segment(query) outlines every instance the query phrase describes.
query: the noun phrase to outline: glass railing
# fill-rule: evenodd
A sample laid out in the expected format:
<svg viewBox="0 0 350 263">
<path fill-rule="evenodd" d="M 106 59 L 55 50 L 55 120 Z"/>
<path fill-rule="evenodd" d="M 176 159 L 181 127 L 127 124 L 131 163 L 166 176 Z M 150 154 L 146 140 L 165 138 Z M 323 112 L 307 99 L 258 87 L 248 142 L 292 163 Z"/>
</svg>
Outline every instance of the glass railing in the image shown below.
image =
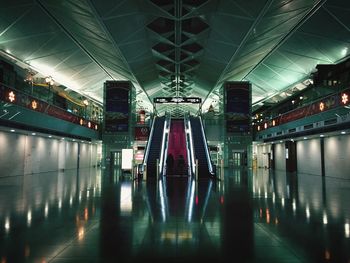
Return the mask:
<svg viewBox="0 0 350 263">
<path fill-rule="evenodd" d="M 100 123 L 91 120 L 87 118 L 82 117 L 50 103 L 46 100 L 41 99 L 14 88 L 9 87 L 4 84 L 0 83 L 0 100 L 5 102 L 11 104 L 23 107 L 33 111 L 39 112 L 50 116 L 70 122 L 91 129 L 95 130 L 99 130 L 100 126 Z"/>
</svg>

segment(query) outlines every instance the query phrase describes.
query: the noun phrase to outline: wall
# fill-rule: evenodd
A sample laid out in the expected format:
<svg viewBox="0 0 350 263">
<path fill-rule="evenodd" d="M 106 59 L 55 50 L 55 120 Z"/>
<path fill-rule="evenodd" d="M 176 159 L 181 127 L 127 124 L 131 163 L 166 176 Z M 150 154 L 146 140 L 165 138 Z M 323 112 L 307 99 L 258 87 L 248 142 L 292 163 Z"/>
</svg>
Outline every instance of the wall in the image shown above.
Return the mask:
<svg viewBox="0 0 350 263">
<path fill-rule="evenodd" d="M 78 153 L 78 149 L 80 144 L 80 168 L 95 166 L 98 162 L 97 157 L 98 148 L 100 150 L 100 145 L 91 144 L 51 138 L 39 136 L 35 136 L 8 132 L 0 131 L 0 168 L 1 170 L 0 177 L 13 176 L 54 171 L 61 169 L 77 169 Z"/>
<path fill-rule="evenodd" d="M 275 169 L 278 170 L 286 170 L 285 145 L 284 143 L 276 143 L 275 146 L 275 154 L 274 158 L 275 164 Z"/>
<path fill-rule="evenodd" d="M 64 142 L 65 154 L 64 152 L 65 162 L 65 169 L 70 169 L 77 168 L 78 160 L 78 148 L 79 144 L 76 142 Z"/>
<path fill-rule="evenodd" d="M 349 175 L 350 167 L 350 135 L 341 135 L 339 136 L 330 137 L 324 139 L 325 167 L 325 175 L 331 177 L 341 178 L 346 179 L 350 179 L 350 173 Z"/>
<path fill-rule="evenodd" d="M 263 167 L 261 168 L 269 167 L 268 153 L 271 153 L 271 146 L 270 144 L 266 144 L 264 145 L 260 145 L 256 148 L 257 158 L 257 167 Z"/>
<path fill-rule="evenodd" d="M 297 169 L 298 173 L 302 173 L 316 175 L 321 175 L 321 153 L 320 140 L 318 139 L 311 139 L 309 140 L 303 140 L 297 141 Z"/>
<path fill-rule="evenodd" d="M 24 173 L 24 161 L 26 153 L 25 151 L 26 139 L 27 137 L 11 133 L 0 132 L 0 165 L 1 169 L 0 176 L 4 176 L 8 175 L 9 176 L 16 175 Z"/>
</svg>

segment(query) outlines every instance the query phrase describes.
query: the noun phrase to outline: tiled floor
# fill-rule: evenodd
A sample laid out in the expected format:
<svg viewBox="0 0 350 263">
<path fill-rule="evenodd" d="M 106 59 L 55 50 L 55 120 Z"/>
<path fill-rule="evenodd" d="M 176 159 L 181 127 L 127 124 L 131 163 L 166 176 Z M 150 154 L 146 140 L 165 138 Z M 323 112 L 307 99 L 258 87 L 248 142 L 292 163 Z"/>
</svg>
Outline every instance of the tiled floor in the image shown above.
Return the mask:
<svg viewBox="0 0 350 263">
<path fill-rule="evenodd" d="M 350 235 L 349 231 L 350 215 L 350 181 L 327 178 L 302 174 L 295 175 L 261 169 L 257 171 L 245 171 L 226 169 L 224 181 L 201 180 L 197 183 L 187 178 L 179 177 L 171 177 L 158 181 L 150 179 L 147 183 L 143 181 L 131 181 L 129 177 L 121 177 L 118 169 L 112 171 L 93 168 L 89 170 L 71 171 L 16 177 L 0 178 L 0 263 L 24 262 L 195 262 L 307 262 L 350 262 Z"/>
</svg>

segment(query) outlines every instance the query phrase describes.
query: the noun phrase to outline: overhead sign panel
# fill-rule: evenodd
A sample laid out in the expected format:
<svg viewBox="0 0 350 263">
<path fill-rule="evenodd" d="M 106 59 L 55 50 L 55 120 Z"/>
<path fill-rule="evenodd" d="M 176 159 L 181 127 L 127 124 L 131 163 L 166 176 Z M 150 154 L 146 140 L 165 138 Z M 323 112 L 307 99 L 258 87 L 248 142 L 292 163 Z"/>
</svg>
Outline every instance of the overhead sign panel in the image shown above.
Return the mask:
<svg viewBox="0 0 350 263">
<path fill-rule="evenodd" d="M 152 101 L 155 103 L 161 104 L 170 103 L 188 103 L 199 104 L 202 102 L 201 98 L 197 97 L 157 97 Z"/>
<path fill-rule="evenodd" d="M 233 132 L 248 133 L 250 132 L 251 114 L 251 84 L 248 82 L 239 82 L 234 81 L 230 82 L 225 82 L 225 106 L 226 124 L 227 132 Z"/>
</svg>

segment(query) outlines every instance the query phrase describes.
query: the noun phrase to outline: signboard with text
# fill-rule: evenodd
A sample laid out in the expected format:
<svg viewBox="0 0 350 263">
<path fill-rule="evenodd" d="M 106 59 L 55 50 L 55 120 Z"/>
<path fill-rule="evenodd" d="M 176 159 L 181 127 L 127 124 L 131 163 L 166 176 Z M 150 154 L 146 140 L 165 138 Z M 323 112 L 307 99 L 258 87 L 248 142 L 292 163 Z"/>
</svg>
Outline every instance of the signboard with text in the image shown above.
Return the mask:
<svg viewBox="0 0 350 263">
<path fill-rule="evenodd" d="M 199 104 L 202 102 L 201 98 L 197 97 L 157 97 L 153 99 L 154 104 L 155 103 L 161 104 L 170 103 L 188 103 Z"/>
</svg>

